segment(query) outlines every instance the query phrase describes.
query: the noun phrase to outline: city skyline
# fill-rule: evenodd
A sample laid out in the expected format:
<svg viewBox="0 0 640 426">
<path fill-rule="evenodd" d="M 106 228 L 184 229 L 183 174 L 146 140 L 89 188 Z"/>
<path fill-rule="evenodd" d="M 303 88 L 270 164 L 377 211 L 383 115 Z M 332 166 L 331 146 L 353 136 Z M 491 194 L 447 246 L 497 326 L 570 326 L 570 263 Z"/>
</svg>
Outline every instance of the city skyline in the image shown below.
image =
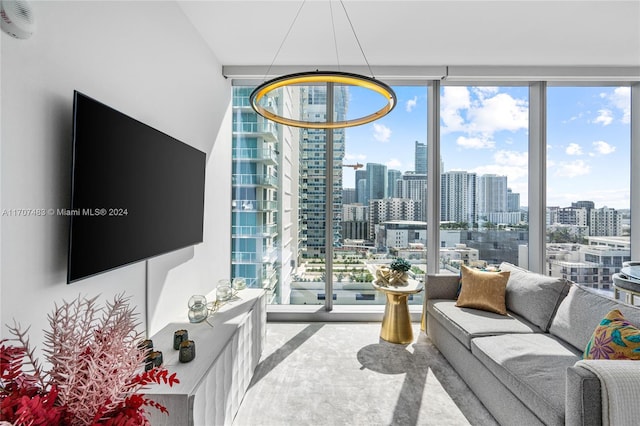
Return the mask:
<svg viewBox="0 0 640 426">
<path fill-rule="evenodd" d="M 593 200 L 597 206 L 628 210 L 630 195 L 630 91 L 628 87 L 550 87 L 548 96 L 547 145 L 547 205 L 563 207 L 580 200 Z M 446 86 L 441 89 L 441 158 L 444 172 L 460 170 L 479 174 L 494 174 L 507 176 L 509 188 L 520 194 L 522 207 L 528 205 L 528 86 L 494 87 Z M 427 88 L 423 86 L 395 86 L 398 104 L 390 114 L 371 124 L 347 129 L 344 163 L 379 163 L 404 172 L 414 170 L 415 142 L 426 143 L 427 127 Z M 349 116 L 354 117 L 367 114 L 375 103 L 370 99 L 378 96 L 365 91 L 350 91 Z M 355 187 L 353 170 L 344 168 L 344 187 Z"/>
</svg>

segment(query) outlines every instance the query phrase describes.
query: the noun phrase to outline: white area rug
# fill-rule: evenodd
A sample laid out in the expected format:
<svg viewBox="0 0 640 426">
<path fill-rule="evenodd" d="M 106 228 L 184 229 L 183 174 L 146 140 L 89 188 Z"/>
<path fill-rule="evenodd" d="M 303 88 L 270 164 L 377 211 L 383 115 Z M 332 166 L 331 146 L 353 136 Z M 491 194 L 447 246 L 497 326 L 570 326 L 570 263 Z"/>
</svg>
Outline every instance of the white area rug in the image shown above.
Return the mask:
<svg viewBox="0 0 640 426">
<path fill-rule="evenodd" d="M 379 339 L 380 323 L 267 323 L 267 345 L 260 363 L 234 422 L 236 426 L 282 425 L 496 425 L 495 421 L 424 334 L 420 334 L 418 324 L 414 324 L 415 343 L 407 345 L 390 344 Z"/>
</svg>

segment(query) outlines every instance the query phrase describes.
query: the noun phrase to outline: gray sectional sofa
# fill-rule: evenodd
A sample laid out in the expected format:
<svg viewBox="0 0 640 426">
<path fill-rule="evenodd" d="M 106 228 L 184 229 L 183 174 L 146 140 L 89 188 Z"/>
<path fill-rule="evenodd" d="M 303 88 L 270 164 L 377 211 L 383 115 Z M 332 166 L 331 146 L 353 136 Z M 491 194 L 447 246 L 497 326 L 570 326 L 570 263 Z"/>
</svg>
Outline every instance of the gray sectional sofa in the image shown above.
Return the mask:
<svg viewBox="0 0 640 426">
<path fill-rule="evenodd" d="M 595 328 L 610 310 L 618 308 L 631 323 L 640 327 L 640 308 L 628 305 L 603 296 L 589 289 L 555 278 L 533 273 L 504 262 L 500 269 L 511 271 L 505 295 L 508 316 L 467 308 L 455 307 L 459 277 L 454 275 L 429 275 L 426 280 L 425 291 L 426 332 L 432 341 L 499 423 L 505 425 L 602 425 L 601 385 L 597 376 L 588 369 L 575 365 L 582 357 L 583 352 Z"/>
</svg>

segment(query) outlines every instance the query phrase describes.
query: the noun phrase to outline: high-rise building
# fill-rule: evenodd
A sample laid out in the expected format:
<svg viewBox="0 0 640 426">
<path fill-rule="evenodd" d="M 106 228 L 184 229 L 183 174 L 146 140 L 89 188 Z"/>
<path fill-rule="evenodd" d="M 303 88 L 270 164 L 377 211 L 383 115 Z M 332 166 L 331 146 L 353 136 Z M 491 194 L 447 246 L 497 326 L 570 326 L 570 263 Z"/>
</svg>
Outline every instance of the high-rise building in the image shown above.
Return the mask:
<svg viewBox="0 0 640 426">
<path fill-rule="evenodd" d="M 507 177 L 493 174 L 486 174 L 478 177 L 477 192 L 477 197 L 478 215 L 481 220 L 488 220 L 488 215 L 491 213 L 507 212 Z"/>
<path fill-rule="evenodd" d="M 427 174 L 427 147 L 426 143 L 421 143 L 415 140 L 415 151 L 414 170 L 416 174 Z"/>
<path fill-rule="evenodd" d="M 359 204 L 344 204 L 342 207 L 342 216 L 344 222 L 349 221 L 364 221 L 368 220 L 368 206 L 364 206 Z"/>
<path fill-rule="evenodd" d="M 558 223 L 558 212 L 560 208 L 561 207 L 555 206 L 548 206 L 546 209 L 546 222 L 545 220 L 546 225 L 552 225 Z"/>
<path fill-rule="evenodd" d="M 572 207 L 579 208 L 585 208 L 587 213 L 587 226 L 591 226 L 590 219 L 590 214 L 591 210 L 595 208 L 595 203 L 592 201 L 588 201 L 584 200 L 582 201 L 572 202 Z"/>
<path fill-rule="evenodd" d="M 396 183 L 396 194 L 398 198 L 408 198 L 415 201 L 415 218 L 406 218 L 407 220 L 426 221 L 427 193 L 427 175 L 410 172 L 406 172 L 402 177 L 402 179 Z"/>
<path fill-rule="evenodd" d="M 520 211 L 520 194 L 518 193 L 514 193 L 511 188 L 507 188 L 507 211 L 512 212 L 516 212 Z"/>
<path fill-rule="evenodd" d="M 348 239 L 365 240 L 369 239 L 368 216 L 368 206 L 364 206 L 359 204 L 343 204 L 342 223 L 342 235 L 343 241 Z"/>
<path fill-rule="evenodd" d="M 566 207 L 564 208 L 558 208 L 556 211 L 556 223 L 566 225 L 574 225 L 583 227 L 587 225 L 587 212 L 586 208 L 570 207 Z"/>
<path fill-rule="evenodd" d="M 414 217 L 415 204 L 414 200 L 403 198 L 389 198 L 385 199 L 372 199 L 369 203 L 369 229 L 370 237 L 375 236 L 375 226 L 387 221 L 398 220 L 405 220 Z"/>
<path fill-rule="evenodd" d="M 366 170 L 355 170 L 355 180 L 356 198 L 356 202 L 366 205 L 366 182 L 367 174 Z"/>
<path fill-rule="evenodd" d="M 592 201 L 583 201 L 585 200 L 581 201 L 573 202 L 571 204 L 572 207 L 581 208 L 585 208 L 588 210 L 595 208 L 595 203 Z"/>
<path fill-rule="evenodd" d="M 298 242 L 298 217 L 292 217 L 290 212 L 296 212 L 297 189 L 289 194 L 280 193 L 279 187 L 297 188 L 298 172 L 290 166 L 298 163 L 299 132 L 280 132 L 277 125 L 257 115 L 250 106 L 249 97 L 253 87 L 233 87 L 232 180 L 232 234 L 231 277 L 244 277 L 249 287 L 267 288 L 270 303 L 288 303 L 292 263 L 297 258 Z M 283 90 L 271 105 L 296 111 L 300 103 L 293 91 Z"/>
<path fill-rule="evenodd" d="M 475 173 L 471 173 L 464 171 L 450 171 L 441 174 L 441 221 L 460 222 L 466 222 L 471 225 L 477 222 L 476 190 L 477 176 Z"/>
<path fill-rule="evenodd" d="M 326 188 L 325 169 L 326 133 L 324 129 L 309 129 L 300 130 L 303 134 L 300 145 L 300 168 L 302 189 L 300 195 L 301 199 L 299 211 L 303 224 L 306 228 L 301 243 L 302 257 L 307 258 L 323 258 L 325 254 L 326 238 L 325 234 L 326 224 Z M 345 129 L 334 129 L 333 134 L 333 164 L 328 165 L 333 171 L 333 208 L 333 234 L 331 244 L 335 245 L 339 244 L 341 238 L 342 178 L 342 170 L 341 166 L 345 151 Z M 310 121 L 324 121 L 326 117 L 326 86 L 309 86 L 302 90 L 301 101 L 301 108 L 303 120 Z M 346 86 L 340 85 L 335 88 L 334 111 L 335 119 L 341 121 L 346 119 L 348 95 Z"/>
<path fill-rule="evenodd" d="M 342 204 L 344 205 L 357 203 L 356 194 L 356 189 L 354 188 L 343 188 L 342 193 Z M 344 216 L 343 219 L 344 221 Z"/>
<path fill-rule="evenodd" d="M 341 223 L 343 242 L 344 240 L 343 246 L 349 245 L 349 240 L 369 240 L 369 225 L 368 221 L 364 220 L 365 221 L 344 221 Z"/>
<path fill-rule="evenodd" d="M 615 209 L 606 207 L 604 207 L 597 209 L 593 208 L 590 212 L 590 236 L 618 236 L 622 235 L 622 214 Z"/>
<path fill-rule="evenodd" d="M 366 181 L 367 193 L 365 205 L 366 205 L 372 200 L 378 200 L 387 198 L 387 184 L 388 178 L 386 165 L 375 163 L 366 163 L 366 175 L 367 173 Z"/>
<path fill-rule="evenodd" d="M 402 172 L 398 170 L 393 169 L 389 169 L 387 173 L 387 197 L 392 198 L 398 197 L 398 194 L 396 192 L 396 182 L 402 179 Z"/>
</svg>

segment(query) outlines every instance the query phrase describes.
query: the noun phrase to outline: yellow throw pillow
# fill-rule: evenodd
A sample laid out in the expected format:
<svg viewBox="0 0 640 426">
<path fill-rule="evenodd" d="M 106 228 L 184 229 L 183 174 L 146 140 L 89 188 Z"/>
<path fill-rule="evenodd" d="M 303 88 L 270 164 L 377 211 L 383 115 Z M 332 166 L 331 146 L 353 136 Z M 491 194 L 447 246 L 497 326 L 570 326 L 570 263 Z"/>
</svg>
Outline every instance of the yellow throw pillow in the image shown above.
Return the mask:
<svg viewBox="0 0 640 426">
<path fill-rule="evenodd" d="M 488 272 L 476 270 L 462 265 L 461 291 L 456 303 L 457 307 L 465 307 L 483 310 L 500 314 L 506 316 L 505 292 L 510 273 L 509 271 L 495 272 Z"/>
<path fill-rule="evenodd" d="M 615 309 L 608 313 L 596 328 L 584 351 L 583 359 L 611 359 L 640 360 L 640 329 L 639 329 L 627 321 L 619 310 Z"/>
</svg>

